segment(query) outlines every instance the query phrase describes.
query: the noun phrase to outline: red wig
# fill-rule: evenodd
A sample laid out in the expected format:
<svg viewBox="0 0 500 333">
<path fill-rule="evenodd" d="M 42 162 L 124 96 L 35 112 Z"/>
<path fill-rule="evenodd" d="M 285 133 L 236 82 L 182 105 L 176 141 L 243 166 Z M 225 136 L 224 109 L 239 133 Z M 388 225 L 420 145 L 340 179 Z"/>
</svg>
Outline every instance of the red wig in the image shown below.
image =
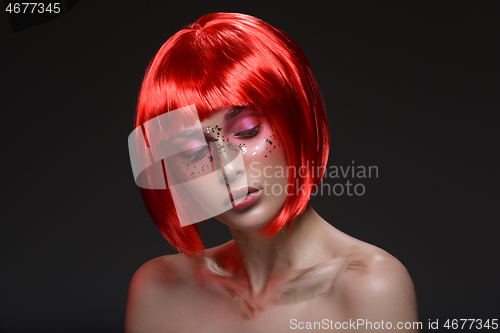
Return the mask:
<svg viewBox="0 0 500 333">
<path fill-rule="evenodd" d="M 313 172 L 312 166 L 317 170 L 324 171 L 329 151 L 329 137 L 324 107 L 313 74 L 305 57 L 296 43 L 283 33 L 263 21 L 248 15 L 228 13 L 216 13 L 203 16 L 194 23 L 183 28 L 167 40 L 155 55 L 148 67 L 140 90 L 135 121 L 136 127 L 166 112 L 190 105 L 195 105 L 201 121 L 209 116 L 214 109 L 223 106 L 248 106 L 258 108 L 264 112 L 285 150 L 288 167 L 293 166 L 304 174 L 304 167 L 307 167 L 307 176 L 295 178 L 290 173 L 288 181 L 293 190 L 286 200 L 282 209 L 268 225 L 260 231 L 271 238 L 288 222 L 302 213 L 308 203 L 313 183 L 319 186 L 324 172 Z M 195 224 L 181 227 L 168 186 L 163 190 L 140 189 L 146 207 L 152 219 L 169 243 L 180 252 L 190 255 L 204 251 Z M 147 138 L 150 142 L 155 138 Z"/>
</svg>

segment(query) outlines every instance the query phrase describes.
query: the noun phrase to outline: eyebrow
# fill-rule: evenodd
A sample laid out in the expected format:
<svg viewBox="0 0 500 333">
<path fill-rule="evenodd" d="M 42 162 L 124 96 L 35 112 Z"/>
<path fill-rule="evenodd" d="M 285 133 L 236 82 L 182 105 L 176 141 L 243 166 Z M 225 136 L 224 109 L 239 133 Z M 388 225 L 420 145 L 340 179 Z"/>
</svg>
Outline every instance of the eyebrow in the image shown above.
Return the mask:
<svg viewBox="0 0 500 333">
<path fill-rule="evenodd" d="M 242 111 L 244 107 L 242 106 L 238 106 L 233 108 L 225 114 L 224 119 L 224 121 L 228 121 L 237 115 Z"/>
<path fill-rule="evenodd" d="M 189 129 L 182 130 L 173 136 L 169 141 L 183 137 L 187 137 L 191 136 L 195 133 L 197 129 L 195 128 L 187 128 Z M 224 115 L 224 121 L 228 121 L 239 114 L 244 108 L 243 106 L 236 106 L 238 107 L 234 107 Z"/>
<path fill-rule="evenodd" d="M 195 132 L 200 131 L 196 128 L 187 128 L 189 129 L 182 130 L 170 138 L 169 141 L 171 141 L 179 138 L 192 136 Z"/>
</svg>

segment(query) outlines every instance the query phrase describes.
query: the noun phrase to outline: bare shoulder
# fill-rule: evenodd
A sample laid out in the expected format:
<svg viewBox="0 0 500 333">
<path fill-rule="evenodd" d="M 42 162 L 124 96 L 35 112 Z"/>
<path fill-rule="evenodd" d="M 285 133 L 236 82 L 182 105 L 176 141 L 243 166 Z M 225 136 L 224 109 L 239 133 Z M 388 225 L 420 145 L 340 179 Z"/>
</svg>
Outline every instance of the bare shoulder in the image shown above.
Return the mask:
<svg viewBox="0 0 500 333">
<path fill-rule="evenodd" d="M 341 301 L 353 319 L 363 318 L 367 320 L 391 322 L 395 325 L 399 322 L 418 322 L 418 314 L 415 291 L 410 275 L 404 265 L 396 258 L 378 247 L 353 239 L 349 244 L 349 249 L 345 254 L 345 263 L 344 268 L 338 279 Z"/>
<path fill-rule="evenodd" d="M 182 281 L 185 274 L 184 273 L 191 265 L 189 259 L 185 256 L 181 254 L 177 254 L 173 255 L 167 255 L 158 257 L 150 260 L 141 266 L 136 272 L 132 278 L 131 283 L 131 287 L 137 287 L 142 288 L 146 286 L 154 286 L 158 284 L 164 285 L 165 283 L 170 284 Z"/>
<path fill-rule="evenodd" d="M 156 331 L 159 327 L 164 325 L 164 322 L 159 322 L 157 318 L 165 318 L 165 314 L 175 315 L 176 311 L 175 307 L 176 303 L 171 300 L 178 298 L 177 294 L 185 290 L 186 284 L 190 283 L 189 279 L 192 263 L 184 255 L 179 254 L 175 255 L 162 256 L 151 260 L 142 265 L 136 272 L 132 278 L 129 287 L 126 310 L 125 321 L 125 333 L 142 332 L 149 332 Z"/>
</svg>

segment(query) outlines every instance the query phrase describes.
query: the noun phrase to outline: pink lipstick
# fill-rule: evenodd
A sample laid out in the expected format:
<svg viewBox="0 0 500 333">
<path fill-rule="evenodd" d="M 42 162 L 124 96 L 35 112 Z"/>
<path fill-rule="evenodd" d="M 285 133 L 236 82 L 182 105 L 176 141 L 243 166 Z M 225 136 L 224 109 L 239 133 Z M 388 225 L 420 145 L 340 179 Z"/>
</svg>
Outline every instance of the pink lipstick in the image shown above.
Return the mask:
<svg viewBox="0 0 500 333">
<path fill-rule="evenodd" d="M 244 187 L 230 193 L 230 202 L 234 209 L 238 210 L 242 210 L 252 205 L 257 199 L 261 195 L 261 190 L 255 187 L 249 186 L 251 187 Z"/>
</svg>

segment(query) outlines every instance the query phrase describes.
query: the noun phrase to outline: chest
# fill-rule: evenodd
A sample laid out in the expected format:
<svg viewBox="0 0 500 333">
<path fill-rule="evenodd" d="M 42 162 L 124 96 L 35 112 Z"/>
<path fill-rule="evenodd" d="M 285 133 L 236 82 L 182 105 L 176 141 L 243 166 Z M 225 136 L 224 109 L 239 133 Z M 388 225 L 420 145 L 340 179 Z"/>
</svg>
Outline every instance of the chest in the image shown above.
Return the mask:
<svg viewBox="0 0 500 333">
<path fill-rule="evenodd" d="M 323 331 L 328 328 L 331 322 L 341 321 L 345 316 L 341 308 L 328 296 L 324 296 L 294 304 L 278 304 L 257 305 L 249 303 L 240 305 L 233 303 L 228 303 L 212 302 L 211 306 L 206 306 L 197 310 L 192 322 L 186 328 L 186 332 L 226 333 L 252 333 L 271 332 L 275 333 L 284 332 L 289 332 L 296 329 L 300 330 L 304 329 L 310 332 Z"/>
<path fill-rule="evenodd" d="M 338 269 L 337 265 L 330 265 L 319 269 L 311 270 L 295 275 L 291 278 L 278 279 L 268 284 L 266 292 L 257 297 L 251 297 L 238 283 L 234 283 L 229 279 L 222 279 L 215 282 L 196 285 L 192 288 L 186 289 L 176 310 L 177 316 L 175 332 L 237 333 L 286 332 L 305 329 L 309 332 L 322 331 L 330 328 L 329 324 L 344 320 L 347 316 L 339 300 L 339 290 L 334 278 Z M 169 327 L 168 323 L 164 323 L 162 327 Z"/>
</svg>

